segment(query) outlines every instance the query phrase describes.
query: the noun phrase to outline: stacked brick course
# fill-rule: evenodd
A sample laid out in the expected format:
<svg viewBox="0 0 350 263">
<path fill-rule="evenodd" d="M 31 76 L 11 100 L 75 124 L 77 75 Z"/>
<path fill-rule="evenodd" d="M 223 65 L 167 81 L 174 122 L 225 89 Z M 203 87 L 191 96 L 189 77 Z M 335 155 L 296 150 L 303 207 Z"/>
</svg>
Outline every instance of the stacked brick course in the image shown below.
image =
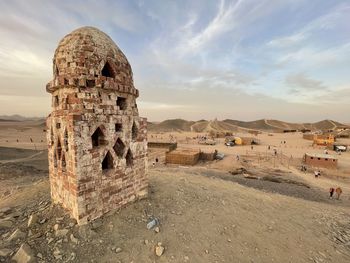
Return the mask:
<svg viewBox="0 0 350 263">
<path fill-rule="evenodd" d="M 111 38 L 94 27 L 84 27 L 74 31 L 63 38 L 56 49 L 53 61 L 53 80 L 47 84 L 46 90 L 52 94 L 52 111 L 47 120 L 47 132 L 51 194 L 53 201 L 62 204 L 81 225 L 96 218 L 113 209 L 120 208 L 127 203 L 146 196 L 148 184 L 147 173 L 147 119 L 139 117 L 136 100 L 139 94 L 133 83 L 133 77 L 131 67 L 127 59 Z"/>
</svg>

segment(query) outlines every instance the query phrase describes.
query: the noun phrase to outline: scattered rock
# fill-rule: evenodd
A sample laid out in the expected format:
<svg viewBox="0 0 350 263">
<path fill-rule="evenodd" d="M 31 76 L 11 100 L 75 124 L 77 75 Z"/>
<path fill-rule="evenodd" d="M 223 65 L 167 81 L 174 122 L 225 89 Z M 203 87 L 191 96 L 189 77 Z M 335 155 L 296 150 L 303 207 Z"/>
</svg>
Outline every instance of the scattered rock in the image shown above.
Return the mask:
<svg viewBox="0 0 350 263">
<path fill-rule="evenodd" d="M 80 237 L 84 239 L 85 240 L 93 239 L 97 237 L 97 233 L 94 231 L 90 229 L 88 225 L 84 225 L 84 226 L 79 227 L 79 229 L 78 229 Z"/>
<path fill-rule="evenodd" d="M 55 232 L 56 231 L 59 229 L 59 225 L 57 224 L 55 224 L 53 228 Z"/>
<path fill-rule="evenodd" d="M 5 207 L 0 209 L 0 213 L 4 214 L 5 215 L 11 213 L 12 209 L 11 207 Z"/>
<path fill-rule="evenodd" d="M 0 230 L 2 229 L 6 229 L 11 228 L 13 224 L 12 221 L 4 219 L 2 220 L 0 220 Z"/>
<path fill-rule="evenodd" d="M 97 229 L 102 226 L 103 223 L 101 219 L 97 219 L 93 221 L 91 225 L 91 229 L 93 230 Z"/>
<path fill-rule="evenodd" d="M 15 241 L 19 239 L 22 239 L 26 237 L 26 234 L 19 229 L 16 229 L 10 236 L 8 239 L 8 241 Z"/>
<path fill-rule="evenodd" d="M 53 255 L 55 258 L 56 259 L 62 259 L 63 258 L 61 254 L 61 252 L 58 247 L 55 247 L 53 254 Z"/>
<path fill-rule="evenodd" d="M 158 225 L 159 225 L 159 219 L 155 217 L 154 218 L 150 220 L 147 224 L 147 229 L 151 229 Z"/>
<path fill-rule="evenodd" d="M 36 261 L 32 250 L 28 245 L 24 243 L 21 246 L 17 252 L 12 258 L 12 260 L 16 261 L 18 263 L 31 263 Z"/>
<path fill-rule="evenodd" d="M 72 241 L 73 243 L 78 244 L 79 242 L 77 238 L 76 239 L 72 233 L 70 236 L 71 243 Z"/>
<path fill-rule="evenodd" d="M 76 258 L 76 253 L 72 252 L 69 259 L 70 261 L 74 261 Z"/>
<path fill-rule="evenodd" d="M 44 218 L 38 222 L 41 224 L 44 224 L 46 222 L 46 218 Z"/>
<path fill-rule="evenodd" d="M 13 218 L 17 218 L 21 216 L 23 214 L 19 211 L 16 211 L 10 214 L 9 215 Z"/>
<path fill-rule="evenodd" d="M 154 230 L 157 234 L 158 233 L 160 232 L 160 228 L 158 226 L 154 228 Z"/>
<path fill-rule="evenodd" d="M 60 229 L 62 230 L 58 230 L 55 232 L 55 236 L 58 237 L 64 237 L 68 234 L 69 230 L 67 229 Z"/>
<path fill-rule="evenodd" d="M 52 243 L 54 240 L 53 238 L 49 238 L 48 240 L 48 244 Z"/>
<path fill-rule="evenodd" d="M 58 222 L 58 223 L 63 221 L 64 217 L 59 217 L 61 218 L 56 218 L 56 222 Z"/>
<path fill-rule="evenodd" d="M 159 257 L 163 255 L 165 248 L 163 247 L 161 242 L 158 242 L 155 248 L 155 254 Z"/>
<path fill-rule="evenodd" d="M 12 252 L 12 250 L 11 249 L 3 248 L 1 249 L 0 250 L 0 257 L 5 257 L 9 256 Z"/>
<path fill-rule="evenodd" d="M 184 256 L 184 260 L 185 262 L 189 261 L 189 257 L 188 256 Z"/>
<path fill-rule="evenodd" d="M 36 214 L 32 214 L 32 216 L 31 214 L 28 220 L 28 226 L 29 228 L 36 224 L 38 220 L 38 218 Z"/>
<path fill-rule="evenodd" d="M 205 253 L 208 254 L 209 254 L 209 252 L 206 248 Z"/>
<path fill-rule="evenodd" d="M 115 253 L 119 253 L 122 252 L 122 249 L 119 247 L 115 249 Z"/>
<path fill-rule="evenodd" d="M 43 258 L 43 255 L 41 253 L 37 253 L 37 257 L 41 259 Z"/>
<path fill-rule="evenodd" d="M 146 240 L 144 240 L 144 244 L 147 245 L 149 244 L 149 242 L 146 238 Z"/>
</svg>

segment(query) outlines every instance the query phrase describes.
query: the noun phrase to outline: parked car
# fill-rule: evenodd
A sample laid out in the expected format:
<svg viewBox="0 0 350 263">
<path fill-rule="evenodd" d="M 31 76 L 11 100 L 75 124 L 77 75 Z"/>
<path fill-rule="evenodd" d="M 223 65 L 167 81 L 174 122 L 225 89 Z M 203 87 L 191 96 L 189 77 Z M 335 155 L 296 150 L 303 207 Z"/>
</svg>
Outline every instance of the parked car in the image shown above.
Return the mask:
<svg viewBox="0 0 350 263">
<path fill-rule="evenodd" d="M 215 158 L 218 160 L 222 160 L 223 159 L 225 155 L 222 153 L 217 153 Z"/>
<path fill-rule="evenodd" d="M 236 144 L 232 141 L 227 142 L 225 144 L 226 146 L 230 146 L 231 147 L 235 145 Z"/>
</svg>

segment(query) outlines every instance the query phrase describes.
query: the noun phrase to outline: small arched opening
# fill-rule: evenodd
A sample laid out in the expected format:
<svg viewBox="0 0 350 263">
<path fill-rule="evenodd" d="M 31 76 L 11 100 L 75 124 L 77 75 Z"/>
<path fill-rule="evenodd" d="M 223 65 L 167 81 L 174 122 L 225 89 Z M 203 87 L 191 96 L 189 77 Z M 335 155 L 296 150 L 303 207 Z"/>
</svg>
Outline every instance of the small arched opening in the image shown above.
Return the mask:
<svg viewBox="0 0 350 263">
<path fill-rule="evenodd" d="M 121 139 L 119 138 L 118 138 L 113 148 L 116 154 L 119 158 L 123 157 L 125 150 L 125 146 Z"/>
<path fill-rule="evenodd" d="M 68 146 L 69 148 L 68 141 L 68 134 L 67 130 L 65 130 L 64 135 L 64 146 L 66 151 L 68 151 Z"/>
<path fill-rule="evenodd" d="M 133 157 L 132 153 L 130 149 L 128 149 L 128 151 L 125 158 L 126 158 L 126 165 L 127 167 L 131 167 L 133 164 Z"/>
<path fill-rule="evenodd" d="M 109 151 L 108 151 L 102 162 L 102 170 L 104 171 L 109 170 L 113 168 L 113 158 Z"/>
<path fill-rule="evenodd" d="M 104 133 L 103 133 L 101 128 L 99 126 L 92 135 L 91 137 L 93 149 L 94 148 L 105 144 L 105 138 Z"/>
<path fill-rule="evenodd" d="M 132 139 L 133 141 L 137 140 L 138 134 L 138 128 L 135 122 L 133 122 L 132 129 L 132 133 L 131 131 L 132 135 Z"/>
<path fill-rule="evenodd" d="M 102 73 L 102 76 L 111 78 L 115 78 L 115 74 L 113 69 L 110 63 L 107 61 L 104 66 L 101 73 Z"/>
<path fill-rule="evenodd" d="M 55 152 L 54 151 L 53 158 L 54 167 L 57 168 L 57 153 Z"/>
<path fill-rule="evenodd" d="M 61 160 L 61 165 L 62 171 L 66 171 L 66 162 L 65 155 L 63 152 Z"/>
<path fill-rule="evenodd" d="M 54 144 L 54 138 L 53 129 L 51 126 L 50 133 L 50 145 L 53 146 Z"/>
<path fill-rule="evenodd" d="M 57 153 L 58 160 L 59 158 L 60 160 L 62 152 L 62 148 L 60 138 L 58 138 L 56 149 Z"/>
</svg>

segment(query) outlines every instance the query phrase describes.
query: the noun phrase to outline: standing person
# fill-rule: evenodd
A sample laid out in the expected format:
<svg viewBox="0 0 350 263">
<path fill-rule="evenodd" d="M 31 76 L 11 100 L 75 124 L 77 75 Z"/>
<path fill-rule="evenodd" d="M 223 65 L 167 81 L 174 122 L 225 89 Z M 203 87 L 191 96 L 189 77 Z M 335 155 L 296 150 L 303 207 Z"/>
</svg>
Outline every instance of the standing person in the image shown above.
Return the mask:
<svg viewBox="0 0 350 263">
<path fill-rule="evenodd" d="M 270 144 L 268 147 L 268 150 L 270 150 Z"/>
<path fill-rule="evenodd" d="M 318 174 L 319 176 L 318 172 L 319 171 L 314 171 L 315 178 L 318 178 Z"/>
<path fill-rule="evenodd" d="M 251 145 L 251 150 L 253 150 L 253 145 Z"/>
<path fill-rule="evenodd" d="M 240 158 L 239 155 L 239 154 L 237 154 L 236 159 L 238 162 Z"/>
<path fill-rule="evenodd" d="M 339 200 L 340 198 L 341 193 L 342 195 L 342 189 L 339 187 L 337 187 L 335 191 L 336 193 L 336 199 Z"/>
<path fill-rule="evenodd" d="M 332 187 L 329 189 L 329 194 L 330 194 L 329 198 L 332 199 L 335 189 Z"/>
</svg>

